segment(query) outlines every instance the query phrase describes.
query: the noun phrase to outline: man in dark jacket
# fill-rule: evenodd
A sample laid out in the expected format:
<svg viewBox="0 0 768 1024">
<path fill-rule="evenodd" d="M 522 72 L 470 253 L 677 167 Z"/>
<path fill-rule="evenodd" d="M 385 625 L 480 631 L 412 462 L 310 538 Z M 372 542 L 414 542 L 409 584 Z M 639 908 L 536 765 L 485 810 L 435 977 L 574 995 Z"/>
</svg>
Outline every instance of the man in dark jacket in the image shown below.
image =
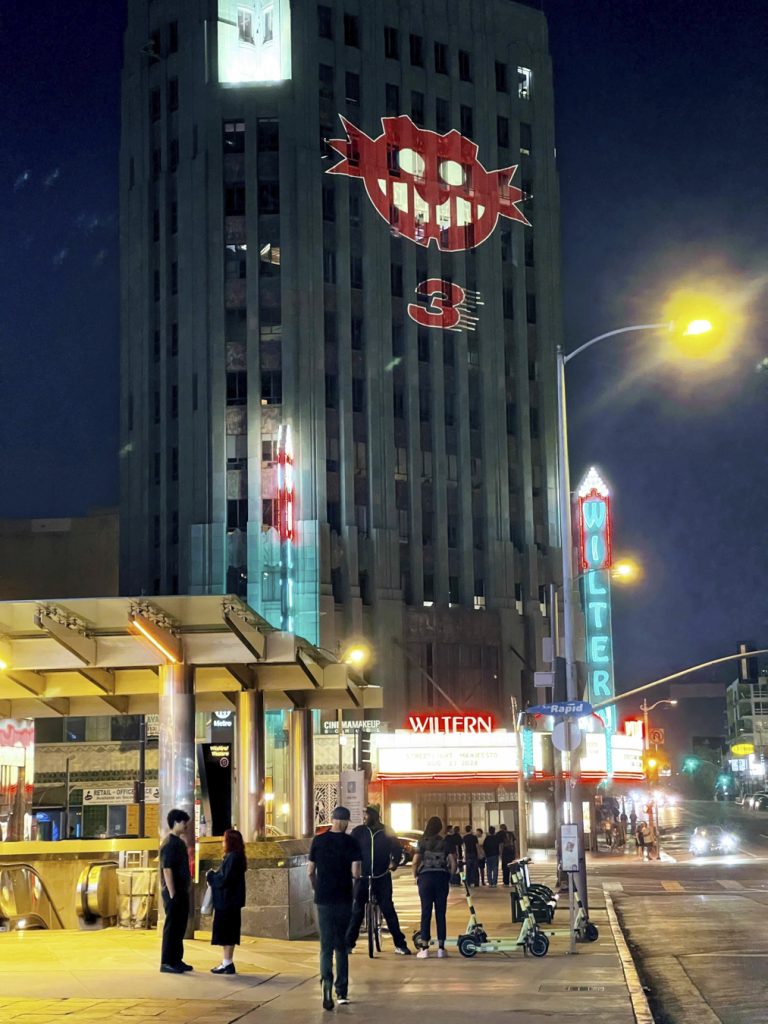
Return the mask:
<svg viewBox="0 0 768 1024">
<path fill-rule="evenodd" d="M 194 969 L 183 961 L 183 941 L 189 919 L 189 892 L 191 881 L 188 846 L 183 837 L 190 819 L 189 814 L 180 809 L 172 809 L 166 817 L 170 832 L 160 847 L 161 890 L 165 914 L 163 933 L 160 971 L 166 973 L 182 973 Z"/>
<path fill-rule="evenodd" d="M 499 833 L 502 837 L 502 842 L 500 848 L 500 854 L 504 887 L 510 885 L 511 875 L 510 867 L 516 858 L 516 839 L 515 834 L 507 830 L 506 825 L 501 824 Z"/>
<path fill-rule="evenodd" d="M 463 839 L 465 868 L 467 885 L 478 887 L 479 882 L 478 859 L 478 838 L 473 831 L 471 825 L 466 825 Z"/>
<path fill-rule="evenodd" d="M 364 824 L 354 828 L 350 836 L 358 842 L 361 853 L 361 877 L 355 884 L 352 914 L 347 935 L 349 949 L 353 949 L 357 940 L 368 900 L 370 884 L 377 900 L 395 946 L 395 952 L 401 955 L 412 955 L 399 924 L 392 896 L 393 890 L 391 873 L 397 868 L 402 858 L 402 849 L 398 840 L 389 834 L 380 820 L 379 813 L 375 807 L 370 806 L 365 809 Z"/>
<path fill-rule="evenodd" d="M 486 855 L 486 869 L 489 887 L 497 887 L 498 874 L 499 852 L 501 839 L 494 826 L 490 826 L 486 837 L 484 841 L 484 848 Z"/>
</svg>

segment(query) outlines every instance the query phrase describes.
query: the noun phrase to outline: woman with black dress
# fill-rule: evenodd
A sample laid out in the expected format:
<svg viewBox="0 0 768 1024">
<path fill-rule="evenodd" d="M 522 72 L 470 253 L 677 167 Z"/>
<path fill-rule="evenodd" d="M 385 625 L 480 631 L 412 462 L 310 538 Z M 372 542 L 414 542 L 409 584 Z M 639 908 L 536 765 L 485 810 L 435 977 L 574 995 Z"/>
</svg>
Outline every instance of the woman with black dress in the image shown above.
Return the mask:
<svg viewBox="0 0 768 1024">
<path fill-rule="evenodd" d="M 234 963 L 234 947 L 240 944 L 241 909 L 245 904 L 245 874 L 247 867 L 243 838 L 240 832 L 231 828 L 223 834 L 224 859 L 218 871 L 209 871 L 206 876 L 208 884 L 213 891 L 213 905 L 214 911 L 211 944 L 223 946 L 223 957 L 220 965 L 212 969 L 211 973 L 234 975 L 236 971 Z"/>
</svg>

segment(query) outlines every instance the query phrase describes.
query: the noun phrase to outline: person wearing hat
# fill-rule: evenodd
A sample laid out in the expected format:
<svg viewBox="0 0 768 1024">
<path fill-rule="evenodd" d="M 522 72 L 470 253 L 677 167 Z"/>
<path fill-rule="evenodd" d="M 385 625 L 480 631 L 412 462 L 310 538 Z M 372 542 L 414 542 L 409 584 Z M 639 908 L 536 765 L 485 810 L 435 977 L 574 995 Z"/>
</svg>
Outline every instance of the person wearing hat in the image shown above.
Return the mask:
<svg viewBox="0 0 768 1024">
<path fill-rule="evenodd" d="M 320 969 L 324 1010 L 334 1009 L 333 992 L 334 988 L 333 959 L 335 951 L 336 965 L 335 992 L 339 1004 L 348 1004 L 348 947 L 346 938 L 352 912 L 353 880 L 360 878 L 361 858 L 358 842 L 346 834 L 350 819 L 350 812 L 346 807 L 338 806 L 332 812 L 330 830 L 313 838 L 309 855 L 308 872 L 316 903 L 320 941 Z"/>
<path fill-rule="evenodd" d="M 358 938 L 369 895 L 369 879 L 372 879 L 372 888 L 395 946 L 395 953 L 405 956 L 412 955 L 400 926 L 393 900 L 392 872 L 399 866 L 402 859 L 402 848 L 397 838 L 389 832 L 381 821 L 378 809 L 374 806 L 367 806 L 364 813 L 364 823 L 352 830 L 351 837 L 358 843 L 362 868 L 362 876 L 355 886 L 353 910 L 347 936 L 349 950 L 353 949 Z"/>
</svg>

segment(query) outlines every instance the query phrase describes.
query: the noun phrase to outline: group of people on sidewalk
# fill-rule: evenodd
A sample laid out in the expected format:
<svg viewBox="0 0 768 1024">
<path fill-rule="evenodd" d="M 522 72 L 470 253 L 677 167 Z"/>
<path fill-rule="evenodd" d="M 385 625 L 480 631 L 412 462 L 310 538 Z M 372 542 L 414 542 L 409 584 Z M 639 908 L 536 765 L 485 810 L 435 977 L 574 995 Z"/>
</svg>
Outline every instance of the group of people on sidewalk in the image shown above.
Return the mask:
<svg viewBox="0 0 768 1024">
<path fill-rule="evenodd" d="M 373 894 L 385 919 L 397 953 L 411 955 L 393 903 L 392 875 L 403 859 L 399 841 L 383 826 L 376 807 L 366 807 L 364 822 L 347 835 L 351 812 L 340 805 L 333 810 L 331 830 L 314 838 L 310 851 L 308 869 L 317 908 L 320 937 L 320 966 L 323 1006 L 326 1010 L 334 1009 L 334 993 L 339 1004 L 348 1003 L 349 966 L 348 957 L 355 945 L 368 901 Z M 510 883 L 510 866 L 515 858 L 515 836 L 502 825 L 497 832 L 492 826 L 485 837 L 482 830 L 466 826 L 463 834 L 458 826 L 444 826 L 437 816 L 429 818 L 412 863 L 421 905 L 420 929 L 415 939 L 418 960 L 430 956 L 432 917 L 436 927 L 436 955 L 438 959 L 446 958 L 447 904 L 451 882 L 460 883 L 460 871 L 465 870 L 468 885 L 482 885 L 496 886 L 500 861 L 505 885 Z"/>
<path fill-rule="evenodd" d="M 629 817 L 624 811 L 620 814 L 606 815 L 601 823 L 606 847 L 611 850 L 623 851 L 630 836 L 635 844 L 635 853 L 645 859 L 653 860 L 659 858 L 658 830 L 653 822 L 639 821 L 636 813 L 633 809 Z"/>
</svg>

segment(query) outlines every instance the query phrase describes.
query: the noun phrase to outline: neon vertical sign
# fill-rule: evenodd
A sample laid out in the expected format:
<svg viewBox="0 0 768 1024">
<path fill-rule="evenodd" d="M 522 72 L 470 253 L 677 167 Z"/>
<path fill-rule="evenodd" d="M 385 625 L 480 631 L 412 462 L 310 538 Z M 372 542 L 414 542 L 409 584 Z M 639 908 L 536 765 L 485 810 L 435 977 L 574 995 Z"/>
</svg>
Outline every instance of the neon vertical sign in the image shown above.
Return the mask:
<svg viewBox="0 0 768 1024">
<path fill-rule="evenodd" d="M 587 473 L 578 489 L 579 566 L 583 581 L 582 591 L 586 628 L 586 660 L 588 676 L 588 699 L 592 704 L 615 696 L 615 686 L 612 641 L 610 568 L 612 564 L 610 492 L 594 467 Z M 611 775 L 611 753 L 610 736 L 615 730 L 615 716 L 613 707 L 599 712 L 605 724 L 608 774 Z"/>
<path fill-rule="evenodd" d="M 278 435 L 278 460 L 277 521 L 280 544 L 280 584 L 281 606 L 281 629 L 290 632 L 294 632 L 295 562 L 295 517 L 296 501 L 293 445 L 290 425 L 280 425 Z"/>
</svg>

